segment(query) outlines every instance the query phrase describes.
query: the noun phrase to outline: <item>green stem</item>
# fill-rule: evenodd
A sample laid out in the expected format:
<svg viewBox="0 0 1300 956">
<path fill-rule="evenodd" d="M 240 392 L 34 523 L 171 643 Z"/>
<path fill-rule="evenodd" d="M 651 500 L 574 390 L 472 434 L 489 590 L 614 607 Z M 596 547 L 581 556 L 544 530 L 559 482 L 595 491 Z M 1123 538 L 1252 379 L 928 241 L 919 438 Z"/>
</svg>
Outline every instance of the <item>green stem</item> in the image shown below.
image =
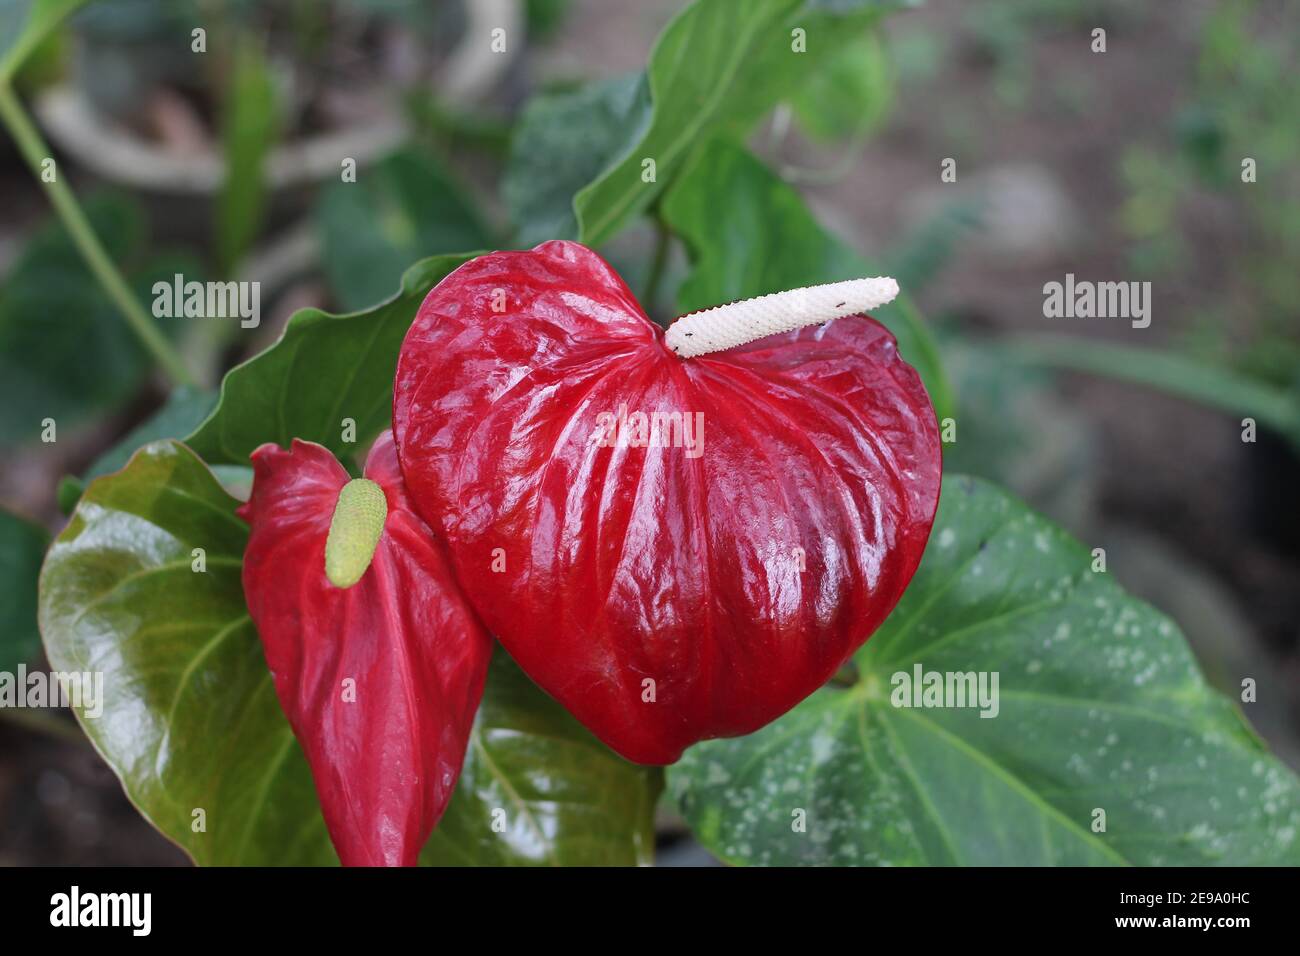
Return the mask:
<svg viewBox="0 0 1300 956">
<path fill-rule="evenodd" d="M 47 195 L 86 263 L 100 284 L 122 313 L 131 329 L 176 385 L 194 385 L 193 380 L 180 357 L 142 306 L 98 239 L 74 195 L 58 176 L 47 182 L 42 175 L 42 162 L 52 155 L 11 88 L 0 81 L 0 117 Z"/>
<path fill-rule="evenodd" d="M 656 217 L 655 222 L 657 232 L 655 247 L 643 297 L 643 303 L 646 311 L 654 320 L 658 316 L 660 287 L 666 270 L 671 239 L 671 233 L 663 221 Z"/>
</svg>

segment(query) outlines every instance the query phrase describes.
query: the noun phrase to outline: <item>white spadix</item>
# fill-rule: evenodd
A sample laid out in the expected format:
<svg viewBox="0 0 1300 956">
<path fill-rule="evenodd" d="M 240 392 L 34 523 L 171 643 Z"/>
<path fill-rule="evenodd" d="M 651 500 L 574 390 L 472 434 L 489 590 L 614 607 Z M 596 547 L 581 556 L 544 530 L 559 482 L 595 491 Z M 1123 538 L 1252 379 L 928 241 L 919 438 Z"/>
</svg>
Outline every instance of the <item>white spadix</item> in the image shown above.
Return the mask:
<svg viewBox="0 0 1300 956">
<path fill-rule="evenodd" d="M 678 318 L 667 330 L 664 342 L 681 358 L 689 358 L 729 349 L 767 336 L 790 331 L 878 308 L 893 300 L 899 292 L 898 282 L 888 277 L 874 277 L 813 286 L 770 294 L 707 309 Z"/>
</svg>

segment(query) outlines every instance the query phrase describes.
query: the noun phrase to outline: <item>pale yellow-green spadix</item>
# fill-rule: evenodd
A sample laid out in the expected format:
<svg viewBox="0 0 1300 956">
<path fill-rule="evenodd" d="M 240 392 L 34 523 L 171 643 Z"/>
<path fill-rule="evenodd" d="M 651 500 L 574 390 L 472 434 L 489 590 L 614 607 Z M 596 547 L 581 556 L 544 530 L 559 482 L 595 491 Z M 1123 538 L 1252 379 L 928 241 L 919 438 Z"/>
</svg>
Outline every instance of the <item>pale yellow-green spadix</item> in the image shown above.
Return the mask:
<svg viewBox="0 0 1300 956">
<path fill-rule="evenodd" d="M 325 572 L 330 583 L 339 588 L 348 588 L 359 582 L 370 564 L 383 531 L 387 515 L 387 501 L 382 488 L 371 479 L 359 478 L 348 482 L 340 491 L 330 526 L 325 549 Z"/>
</svg>

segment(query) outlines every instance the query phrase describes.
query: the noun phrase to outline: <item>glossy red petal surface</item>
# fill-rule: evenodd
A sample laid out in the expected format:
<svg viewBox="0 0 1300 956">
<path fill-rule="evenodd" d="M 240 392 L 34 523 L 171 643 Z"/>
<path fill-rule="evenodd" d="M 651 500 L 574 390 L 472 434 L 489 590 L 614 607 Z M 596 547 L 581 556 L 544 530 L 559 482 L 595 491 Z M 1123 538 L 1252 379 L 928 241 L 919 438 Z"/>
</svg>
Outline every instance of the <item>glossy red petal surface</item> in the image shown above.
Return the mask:
<svg viewBox="0 0 1300 956">
<path fill-rule="evenodd" d="M 338 589 L 325 576 L 324 550 L 337 497 L 350 477 L 328 449 L 296 440 L 288 451 L 268 443 L 253 453 L 255 476 L 250 500 L 239 512 L 253 527 L 243 566 L 244 591 L 282 706 L 309 761 L 329 832 L 344 865 L 411 865 L 451 799 L 485 680 L 492 642 L 455 585 L 439 544 L 410 506 L 390 433 L 378 439 L 368 458 L 364 475 L 382 486 L 389 510 L 372 563 L 355 587 Z M 347 679 L 354 681 L 354 700 L 346 699 Z"/>
<path fill-rule="evenodd" d="M 448 542 L 459 581 L 486 623 L 530 676 L 614 749 L 640 763 L 670 763 L 697 739 L 748 733 L 773 720 L 823 684 L 892 610 L 920 561 L 938 503 L 942 455 L 934 411 L 916 373 L 899 358 L 892 335 L 863 315 L 686 361 L 671 353 L 624 283 L 600 257 L 579 244 L 556 241 L 527 252 L 501 252 L 474 259 L 449 276 L 427 296 L 403 344 L 395 383 L 394 426 L 403 470 L 415 507 Z M 631 412 L 703 414 L 703 448 L 667 447 L 600 446 L 601 434 L 622 406 Z"/>
</svg>

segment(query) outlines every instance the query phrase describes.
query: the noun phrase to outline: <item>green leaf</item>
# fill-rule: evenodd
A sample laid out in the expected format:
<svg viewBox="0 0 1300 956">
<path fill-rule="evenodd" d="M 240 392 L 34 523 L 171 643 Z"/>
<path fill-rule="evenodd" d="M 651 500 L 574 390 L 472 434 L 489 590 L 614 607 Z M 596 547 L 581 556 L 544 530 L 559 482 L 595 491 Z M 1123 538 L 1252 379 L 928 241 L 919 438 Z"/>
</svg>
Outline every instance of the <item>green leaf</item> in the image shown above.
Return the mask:
<svg viewBox="0 0 1300 956">
<path fill-rule="evenodd" d="M 62 514 L 66 516 L 71 514 L 80 499 L 86 484 L 78 477 L 71 475 L 65 475 L 59 480 L 56 490 L 56 497 L 58 506 Z"/>
<path fill-rule="evenodd" d="M 512 142 L 511 154 L 502 186 L 504 199 L 517 229 L 515 243 L 524 248 L 555 238 L 577 238 L 579 230 L 572 200 L 576 191 L 596 179 L 608 163 L 642 135 L 650 120 L 649 88 L 643 71 L 559 93 L 540 94 L 529 102 Z"/>
<path fill-rule="evenodd" d="M 696 146 L 720 131 L 745 132 L 779 100 L 786 98 L 897 3 L 863 0 L 832 4 L 794 0 L 698 0 L 680 13 L 657 39 L 643 78 L 611 81 L 566 97 L 548 99 L 526 114 L 519 133 L 508 179 L 516 223 L 528 243 L 553 238 L 579 239 L 590 246 L 602 245 L 655 200 Z M 805 30 L 806 52 L 795 52 L 794 29 Z M 654 179 L 649 182 L 645 159 L 655 161 Z M 579 144 L 564 140 L 571 132 Z"/>
<path fill-rule="evenodd" d="M 858 38 L 838 51 L 794 96 L 793 105 L 803 127 L 817 139 L 832 141 L 864 135 L 879 127 L 887 119 L 894 93 L 894 78 L 881 38 L 875 32 Z"/>
<path fill-rule="evenodd" d="M 318 212 L 324 267 L 330 283 L 341 305 L 348 310 L 368 307 L 387 298 L 409 264 L 427 256 L 495 246 L 494 239 L 468 198 L 466 189 L 433 160 L 412 149 L 392 155 L 374 167 L 361 171 L 357 183 L 334 183 L 324 192 Z"/>
<path fill-rule="evenodd" d="M 0 0 L 0 84 L 10 82 L 25 60 L 58 26 L 70 14 L 88 0 Z"/>
<path fill-rule="evenodd" d="M 679 288 L 677 307 L 682 314 L 719 304 L 793 288 L 878 274 L 879 270 L 866 262 L 852 248 L 820 227 L 798 194 L 745 149 L 721 138 L 700 151 L 661 202 L 664 221 L 685 241 L 694 267 Z M 897 337 L 901 356 L 920 372 L 940 419 L 953 413 L 953 397 L 932 336 L 909 298 L 905 294 L 893 303 L 872 313 Z"/>
<path fill-rule="evenodd" d="M 37 581 L 49 536 L 43 528 L 0 508 L 0 588 L 4 589 L 0 602 L 0 672 L 12 672 L 16 665 L 33 660 L 40 646 L 36 615 Z"/>
<path fill-rule="evenodd" d="M 216 403 L 217 395 L 212 391 L 190 387 L 181 387 L 174 390 L 163 405 L 148 419 L 137 426 L 107 451 L 94 460 L 82 477 L 86 482 L 124 467 L 136 450 L 149 443 L 164 439 L 179 439 L 191 433 L 210 414 Z"/>
<path fill-rule="evenodd" d="M 228 372 L 222 383 L 219 404 L 186 442 L 210 464 L 246 464 L 250 453 L 266 441 L 287 447 L 293 437 L 322 444 L 341 456 L 358 447 L 343 442 L 343 418 L 355 421 L 357 444 L 381 431 L 390 420 L 393 377 L 401 342 L 423 298 L 436 283 L 472 256 L 458 255 L 430 257 L 410 268 L 403 277 L 399 293 L 369 310 L 339 316 L 316 309 L 302 309 L 292 316 L 281 338 L 270 348 Z"/>
<path fill-rule="evenodd" d="M 131 397 L 152 365 L 148 356 L 86 267 L 74 244 L 59 224 L 53 222 L 32 236 L 0 289 L 0 405 L 6 412 L 0 419 L 0 446 L 14 444 L 40 432 L 44 418 L 53 418 L 61 429 L 94 414 L 114 409 Z M 192 261 L 174 256 L 142 262 L 147 242 L 142 212 L 135 204 L 117 198 L 99 197 L 86 204 L 87 219 L 116 262 L 123 264 L 141 298 L 148 302 L 153 282 L 176 274 L 197 275 Z M 184 320 L 161 320 L 164 330 L 174 335 Z"/>
<path fill-rule="evenodd" d="M 97 477 L 119 470 L 124 467 L 136 450 L 151 442 L 169 438 L 180 439 L 192 432 L 209 415 L 216 403 L 216 392 L 191 387 L 181 387 L 174 390 L 162 407 L 93 461 L 80 478 L 66 474 L 60 481 L 57 493 L 60 510 L 66 515 L 72 512 L 84 491 L 86 483 Z"/>
<path fill-rule="evenodd" d="M 1002 353 L 1010 360 L 1028 365 L 1052 367 L 1093 374 L 1152 388 L 1232 414 L 1254 418 L 1287 439 L 1300 451 L 1300 383 L 1287 389 L 1227 368 L 1175 353 L 1087 339 L 1080 336 L 1042 335 L 1022 335 L 1001 342 Z"/>
<path fill-rule="evenodd" d="M 1177 627 L 1159 612 L 1126 594 L 1107 573 L 1093 573 L 1090 553 L 1060 530 L 994 487 L 971 478 L 952 476 L 944 481 L 939 514 L 921 568 L 894 613 L 854 658 L 860 679 L 848 689 L 823 689 L 775 723 L 748 737 L 698 744 L 669 773 L 670 790 L 703 844 L 724 859 L 740 863 L 1054 865 L 1300 864 L 1300 782 L 1260 744 L 1233 705 L 1208 687 Z M 985 719 L 978 708 L 905 708 L 894 704 L 917 664 L 927 672 L 999 674 L 997 717 Z M 1105 832 L 1093 832 L 1096 809 L 1105 811 Z M 798 832 L 796 810 L 806 811 L 806 830 Z"/>
<path fill-rule="evenodd" d="M 745 131 L 777 102 L 795 92 L 845 45 L 859 37 L 895 3 L 855 0 L 833 4 L 792 0 L 698 0 L 671 23 L 657 41 L 646 69 L 654 112 L 648 129 L 618 162 L 573 197 L 583 242 L 597 246 L 612 237 L 626 222 L 649 205 L 694 148 L 719 131 Z M 643 182 L 643 161 L 650 157 L 656 164 L 655 182 Z M 793 30 L 803 29 L 807 48 L 799 53 L 794 48 Z"/>
<path fill-rule="evenodd" d="M 84 706 L 76 712 L 92 742 L 121 779 L 129 798 L 153 824 L 202 864 L 319 864 L 334 861 L 305 761 L 279 708 L 269 672 L 243 599 L 240 575 L 247 528 L 234 512 L 236 505 L 197 458 L 177 442 L 160 442 L 141 449 L 125 470 L 91 483 L 65 531 L 54 541 L 40 581 L 40 624 L 48 657 L 54 670 L 103 673 L 102 715 L 92 718 Z M 205 549 L 206 572 L 192 571 L 193 548 Z M 207 830 L 194 832 L 200 818 Z"/>
<path fill-rule="evenodd" d="M 235 513 L 237 503 L 189 448 L 166 440 L 143 448 L 123 471 L 92 482 L 70 523 L 52 548 L 41 578 L 40 617 L 48 657 L 56 670 L 103 672 L 103 713 L 97 717 L 79 707 L 81 724 L 145 817 L 202 865 L 303 865 L 336 863 L 305 759 L 277 703 L 273 682 L 245 605 L 239 577 L 248 530 Z M 504 659 L 493 665 L 461 784 L 425 857 L 428 862 L 509 863 L 627 863 L 644 861 L 649 851 L 653 776 L 607 751 Z M 193 548 L 205 548 L 206 572 L 192 571 Z M 493 832 L 492 810 L 505 809 L 506 832 Z M 195 833 L 198 808 L 206 829 Z"/>
<path fill-rule="evenodd" d="M 225 92 L 221 129 L 222 150 L 226 168 L 226 176 L 216 203 L 216 251 L 222 274 L 230 275 L 255 238 L 262 218 L 266 194 L 264 164 L 276 141 L 279 123 L 278 94 L 267 60 L 252 37 L 240 35 L 236 44 L 229 88 Z"/>
<path fill-rule="evenodd" d="M 658 769 L 633 765 L 608 749 L 552 699 L 537 688 L 499 647 L 490 670 L 488 690 L 478 713 L 462 775 L 447 812 L 422 853 L 422 862 L 434 865 L 648 865 L 654 861 L 653 809 L 662 781 Z M 504 809 L 504 832 L 493 832 L 493 814 Z"/>
<path fill-rule="evenodd" d="M 58 506 L 64 515 L 70 515 L 91 479 L 122 469 L 137 449 L 153 441 L 170 438 L 180 439 L 194 430 L 204 420 L 214 407 L 217 396 L 212 392 L 187 386 L 175 389 L 161 408 L 147 420 L 136 427 L 92 462 L 81 477 L 66 475 L 61 478 L 57 490 Z"/>
<path fill-rule="evenodd" d="M 570 0 L 526 0 L 525 5 L 526 24 L 529 38 L 534 41 L 546 38 L 553 34 L 562 24 L 570 6 Z"/>
</svg>

